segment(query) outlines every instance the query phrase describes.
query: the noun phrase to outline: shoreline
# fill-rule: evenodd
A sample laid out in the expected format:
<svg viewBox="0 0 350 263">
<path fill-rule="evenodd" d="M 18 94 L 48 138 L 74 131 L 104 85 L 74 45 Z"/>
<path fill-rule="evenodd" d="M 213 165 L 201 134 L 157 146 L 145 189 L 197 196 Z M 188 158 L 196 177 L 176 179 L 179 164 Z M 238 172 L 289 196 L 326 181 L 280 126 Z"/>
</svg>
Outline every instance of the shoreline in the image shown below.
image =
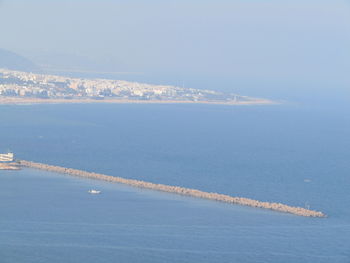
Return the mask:
<svg viewBox="0 0 350 263">
<path fill-rule="evenodd" d="M 299 216 L 323 218 L 327 216 L 322 212 L 299 207 L 291 206 L 279 203 L 269 202 L 264 202 L 252 199 L 241 197 L 235 197 L 223 194 L 208 192 L 182 187 L 159 184 L 143 181 L 112 176 L 90 172 L 80 170 L 45 164 L 22 160 L 18 160 L 19 164 L 26 167 L 43 170 L 80 177 L 105 181 L 109 182 L 125 184 L 130 186 L 147 189 L 171 193 L 187 196 L 222 202 L 247 206 L 258 208 L 273 210 L 274 211 L 292 214 Z"/>
<path fill-rule="evenodd" d="M 259 99 L 248 101 L 235 102 L 233 101 L 202 101 L 168 100 L 141 100 L 119 99 L 108 99 L 102 100 L 88 99 L 51 99 L 29 98 L 18 98 L 4 97 L 0 97 L 0 105 L 20 105 L 43 104 L 91 104 L 95 103 L 102 104 L 100 103 L 115 104 L 203 104 L 222 105 L 239 106 L 244 105 L 248 106 L 253 105 L 275 105 L 280 103 L 265 99 Z"/>
</svg>

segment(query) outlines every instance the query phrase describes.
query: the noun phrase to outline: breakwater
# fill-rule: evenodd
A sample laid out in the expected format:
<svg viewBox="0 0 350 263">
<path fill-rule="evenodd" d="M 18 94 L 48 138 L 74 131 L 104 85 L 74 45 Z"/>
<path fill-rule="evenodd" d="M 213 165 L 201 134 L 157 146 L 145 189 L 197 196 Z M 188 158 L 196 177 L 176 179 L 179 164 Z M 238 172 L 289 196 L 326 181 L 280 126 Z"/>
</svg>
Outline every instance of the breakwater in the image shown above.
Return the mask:
<svg viewBox="0 0 350 263">
<path fill-rule="evenodd" d="M 143 188 L 172 193 L 188 196 L 235 204 L 260 208 L 273 210 L 275 211 L 288 213 L 300 216 L 311 217 L 325 217 L 326 215 L 321 212 L 300 207 L 296 207 L 278 203 L 264 202 L 242 197 L 235 197 L 227 195 L 202 191 L 188 188 L 158 184 L 137 180 L 129 179 L 90 172 L 74 169 L 57 166 L 55 166 L 23 160 L 18 161 L 22 166 L 65 174 L 81 177 L 106 181 L 110 182 L 126 184 L 135 187 Z"/>
<path fill-rule="evenodd" d="M 0 163 L 0 170 L 20 170 L 20 168 L 18 164 L 16 163 Z"/>
</svg>

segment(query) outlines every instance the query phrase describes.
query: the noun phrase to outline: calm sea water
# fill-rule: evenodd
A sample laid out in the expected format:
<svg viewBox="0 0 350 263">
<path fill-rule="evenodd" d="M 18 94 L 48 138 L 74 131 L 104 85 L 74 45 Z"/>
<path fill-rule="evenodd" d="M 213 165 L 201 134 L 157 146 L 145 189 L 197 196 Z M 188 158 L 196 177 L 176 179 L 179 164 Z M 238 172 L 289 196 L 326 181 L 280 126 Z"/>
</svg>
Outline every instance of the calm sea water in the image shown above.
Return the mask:
<svg viewBox="0 0 350 263">
<path fill-rule="evenodd" d="M 0 106 L 0 150 L 13 150 L 19 158 L 154 182 L 188 187 L 269 201 L 283 202 L 290 205 L 307 206 L 330 215 L 325 219 L 304 218 L 275 212 L 208 201 L 145 190 L 29 169 L 18 172 L 0 171 L 0 262 L 209 262 L 350 262 L 350 196 L 349 192 L 350 180 L 350 114 L 345 110 L 326 110 L 290 105 L 251 107 L 236 107 L 205 105 L 91 105 L 56 105 Z M 103 194 L 94 197 L 86 193 L 91 188 L 101 189 Z"/>
</svg>

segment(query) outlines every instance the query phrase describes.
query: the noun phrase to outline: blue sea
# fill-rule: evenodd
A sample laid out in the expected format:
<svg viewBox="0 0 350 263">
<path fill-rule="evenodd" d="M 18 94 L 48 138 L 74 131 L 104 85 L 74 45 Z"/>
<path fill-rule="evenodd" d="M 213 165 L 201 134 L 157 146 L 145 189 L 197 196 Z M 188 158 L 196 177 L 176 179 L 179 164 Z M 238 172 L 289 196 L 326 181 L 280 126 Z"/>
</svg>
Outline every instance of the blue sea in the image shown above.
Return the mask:
<svg viewBox="0 0 350 263">
<path fill-rule="evenodd" d="M 340 109 L 291 104 L 264 106 L 187 105 L 175 104 L 72 104 L 58 105 L 0 105 L 0 151 L 14 150 L 18 158 L 151 182 L 195 188 L 200 190 L 306 207 L 326 213 L 328 218 L 306 218 L 288 214 L 153 191 L 139 189 L 123 185 L 72 177 L 33 169 L 24 169 L 20 171 L 0 171 L 0 263 L 81 262 L 89 263 L 126 262 L 243 262 L 285 262 L 350 262 L 350 120 L 349 107 Z M 88 189 L 100 189 L 101 195 L 88 195 Z"/>
</svg>

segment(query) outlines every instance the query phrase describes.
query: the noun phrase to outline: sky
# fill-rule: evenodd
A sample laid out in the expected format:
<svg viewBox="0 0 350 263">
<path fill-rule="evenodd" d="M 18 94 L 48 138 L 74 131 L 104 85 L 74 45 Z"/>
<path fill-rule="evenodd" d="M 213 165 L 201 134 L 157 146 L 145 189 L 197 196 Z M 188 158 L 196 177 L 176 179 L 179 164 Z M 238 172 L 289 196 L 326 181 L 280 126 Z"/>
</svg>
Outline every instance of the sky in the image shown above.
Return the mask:
<svg viewBox="0 0 350 263">
<path fill-rule="evenodd" d="M 344 0 L 229 0 L 180 0 L 174 1 L 146 0 L 132 0 L 126 1 L 110 0 L 4 0 L 0 2 L 0 23 L 2 27 L 0 41 L 0 47 L 16 52 L 29 58 L 43 67 L 71 71 L 107 72 L 119 78 L 141 80 L 152 82 L 229 91 L 249 95 L 274 97 L 282 99 L 298 99 L 302 95 L 308 98 L 321 93 L 324 99 L 329 95 L 343 99 L 349 98 L 350 78 L 350 0 Z"/>
</svg>

